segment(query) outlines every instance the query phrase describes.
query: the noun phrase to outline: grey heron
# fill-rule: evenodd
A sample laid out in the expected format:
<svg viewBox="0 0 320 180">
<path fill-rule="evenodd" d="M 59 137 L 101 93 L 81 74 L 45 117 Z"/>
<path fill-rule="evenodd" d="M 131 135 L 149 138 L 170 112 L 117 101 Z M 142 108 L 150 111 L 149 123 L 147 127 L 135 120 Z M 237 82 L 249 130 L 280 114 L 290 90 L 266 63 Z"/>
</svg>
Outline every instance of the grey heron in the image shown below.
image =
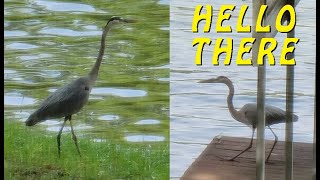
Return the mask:
<svg viewBox="0 0 320 180">
<path fill-rule="evenodd" d="M 134 20 L 122 19 L 124 18 L 114 16 L 110 18 L 103 30 L 101 38 L 101 42 L 98 56 L 94 65 L 88 75 L 84 77 L 79 78 L 68 84 L 58 89 L 43 101 L 38 109 L 29 116 L 25 123 L 27 126 L 31 126 L 49 119 L 55 118 L 59 118 L 64 117 L 64 121 L 61 127 L 57 136 L 58 153 L 59 157 L 61 153 L 60 142 L 62 131 L 67 121 L 69 120 L 71 128 L 72 138 L 74 142 L 78 152 L 81 158 L 80 150 L 79 150 L 77 138 L 74 132 L 71 120 L 72 115 L 80 111 L 87 102 L 91 91 L 97 79 L 98 75 L 99 68 L 101 64 L 103 57 L 105 49 L 105 45 L 106 37 L 112 26 L 119 23 L 130 23 L 135 22 Z"/>
<path fill-rule="evenodd" d="M 235 156 L 229 159 L 229 160 L 233 160 L 248 150 L 252 147 L 253 138 L 256 127 L 257 119 L 257 105 L 258 104 L 254 103 L 245 104 L 239 111 L 235 109 L 233 104 L 234 88 L 232 81 L 228 78 L 224 76 L 220 76 L 218 77 L 199 81 L 199 83 L 222 83 L 228 86 L 229 90 L 229 94 L 227 98 L 227 103 L 229 111 L 232 117 L 236 120 L 252 128 L 252 134 L 250 143 L 248 147 L 241 152 Z M 270 130 L 274 136 L 275 138 L 273 145 L 269 154 L 267 157 L 266 161 L 267 163 L 273 150 L 278 140 L 277 136 L 271 128 L 270 126 L 274 124 L 283 123 L 285 123 L 286 117 L 286 112 L 280 108 L 268 105 L 265 105 L 265 126 L 267 126 Z M 295 122 L 298 120 L 298 116 L 293 114 L 292 121 Z"/>
</svg>

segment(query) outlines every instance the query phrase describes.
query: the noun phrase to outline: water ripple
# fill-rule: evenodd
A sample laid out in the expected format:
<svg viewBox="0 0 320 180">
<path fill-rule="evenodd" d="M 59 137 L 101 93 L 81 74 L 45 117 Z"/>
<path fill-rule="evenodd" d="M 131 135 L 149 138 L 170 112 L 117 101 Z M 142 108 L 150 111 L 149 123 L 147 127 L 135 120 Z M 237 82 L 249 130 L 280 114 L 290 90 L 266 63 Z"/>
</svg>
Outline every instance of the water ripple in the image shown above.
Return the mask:
<svg viewBox="0 0 320 180">
<path fill-rule="evenodd" d="M 87 125 L 83 124 L 79 124 L 81 125 L 73 126 L 74 130 L 84 130 L 91 129 L 94 127 Z M 61 125 L 56 125 L 58 126 L 51 126 L 45 129 L 48 131 L 57 132 L 59 132 L 59 131 L 61 127 Z M 71 130 L 70 126 L 65 126 L 63 130 L 63 132 L 71 132 Z"/>
<path fill-rule="evenodd" d="M 69 12 L 95 12 L 95 8 L 89 5 L 77 3 L 66 3 L 50 1 L 45 1 L 40 0 L 36 1 L 36 5 L 37 4 L 41 6 L 43 6 L 48 10 L 52 11 Z"/>
<path fill-rule="evenodd" d="M 36 100 L 32 98 L 21 95 L 23 94 L 17 93 L 8 93 L 4 94 L 4 105 L 12 106 L 16 106 L 29 105 L 35 104 Z"/>
<path fill-rule="evenodd" d="M 127 89 L 119 88 L 104 88 L 100 87 L 102 88 L 93 88 L 91 92 L 92 95 L 110 95 L 124 97 L 142 97 L 147 95 L 147 92 L 142 90 Z"/>
<path fill-rule="evenodd" d="M 143 119 L 145 120 L 141 120 L 135 123 L 137 125 L 149 125 L 160 124 L 160 121 L 159 120 L 151 119 Z"/>
<path fill-rule="evenodd" d="M 8 45 L 5 46 L 10 49 L 15 49 L 24 50 L 38 48 L 38 46 L 26 43 L 22 43 L 14 42 L 16 43 L 12 43 Z"/>
<path fill-rule="evenodd" d="M 115 115 L 102 115 L 104 116 L 101 116 L 97 119 L 101 120 L 108 121 L 118 120 L 119 118 L 119 116 Z"/>
<path fill-rule="evenodd" d="M 63 28 L 51 28 L 45 27 L 38 32 L 40 33 L 49 35 L 66 36 L 75 37 L 79 36 L 83 37 L 84 36 L 96 36 L 101 34 L 101 31 L 77 31 L 69 29 Z"/>
<path fill-rule="evenodd" d="M 28 35 L 28 33 L 24 31 L 17 30 L 9 31 L 5 30 L 4 33 L 4 37 L 17 37 L 24 36 Z"/>
</svg>

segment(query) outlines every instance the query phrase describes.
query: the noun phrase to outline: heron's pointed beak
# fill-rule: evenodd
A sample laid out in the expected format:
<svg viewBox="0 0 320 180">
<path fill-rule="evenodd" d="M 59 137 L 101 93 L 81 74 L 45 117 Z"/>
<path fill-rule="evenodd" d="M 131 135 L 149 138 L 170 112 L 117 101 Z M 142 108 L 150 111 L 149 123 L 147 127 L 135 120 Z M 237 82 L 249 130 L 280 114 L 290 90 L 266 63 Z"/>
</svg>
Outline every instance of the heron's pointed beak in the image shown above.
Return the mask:
<svg viewBox="0 0 320 180">
<path fill-rule="evenodd" d="M 212 83 L 216 82 L 212 79 L 206 79 L 208 80 L 203 80 L 197 82 L 199 83 Z"/>
<path fill-rule="evenodd" d="M 139 22 L 137 20 L 129 19 L 123 19 L 123 22 L 128 23 L 134 23 Z"/>
<path fill-rule="evenodd" d="M 202 80 L 197 83 L 221 83 L 221 80 L 218 78 L 210 78 L 212 79 Z"/>
</svg>

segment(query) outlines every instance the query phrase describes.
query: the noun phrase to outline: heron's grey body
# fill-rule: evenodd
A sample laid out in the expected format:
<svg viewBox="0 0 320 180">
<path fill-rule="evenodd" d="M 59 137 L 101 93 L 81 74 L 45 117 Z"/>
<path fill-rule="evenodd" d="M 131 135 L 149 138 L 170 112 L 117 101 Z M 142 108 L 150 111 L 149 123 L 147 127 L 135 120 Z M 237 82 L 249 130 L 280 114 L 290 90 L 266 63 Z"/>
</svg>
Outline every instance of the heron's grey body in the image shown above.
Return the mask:
<svg viewBox="0 0 320 180">
<path fill-rule="evenodd" d="M 88 77 L 82 77 L 59 89 L 58 89 L 45 100 L 43 102 L 37 110 L 33 113 L 30 116 L 26 122 L 26 126 L 32 126 L 37 123 L 42 122 L 49 119 L 55 118 L 59 118 L 69 116 L 76 113 L 80 111 L 85 104 L 87 103 L 92 86 L 89 82 Z"/>
<path fill-rule="evenodd" d="M 233 104 L 234 88 L 232 81 L 228 78 L 224 76 L 220 76 L 217 78 L 215 78 L 199 81 L 199 83 L 222 83 L 227 85 L 229 89 L 229 94 L 227 98 L 227 103 L 230 113 L 234 119 L 252 128 L 252 136 L 250 144 L 248 147 L 238 154 L 230 159 L 228 160 L 233 160 L 246 151 L 252 147 L 253 138 L 256 127 L 257 121 L 257 104 L 255 103 L 249 103 L 244 105 L 239 111 L 235 109 Z M 266 160 L 267 163 L 273 150 L 277 142 L 278 138 L 271 128 L 270 126 L 274 124 L 283 123 L 285 123 L 287 117 L 286 116 L 286 112 L 283 110 L 279 108 L 273 106 L 267 105 L 265 105 L 265 126 L 266 126 L 270 129 L 273 134 L 275 138 L 275 141 L 271 150 Z M 298 116 L 293 114 L 292 115 L 292 121 L 295 122 L 298 120 Z"/>
<path fill-rule="evenodd" d="M 80 111 L 85 104 L 87 103 L 91 90 L 94 85 L 98 75 L 99 68 L 101 64 L 103 58 L 105 47 L 105 42 L 107 34 L 112 26 L 113 25 L 121 22 L 130 23 L 135 21 L 131 20 L 127 20 L 120 17 L 112 17 L 107 23 L 103 30 L 99 52 L 97 59 L 93 67 L 88 75 L 80 78 L 60 88 L 53 93 L 45 100 L 43 102 L 38 109 L 29 116 L 25 123 L 28 126 L 32 126 L 40 122 L 42 122 L 48 119 L 65 117 L 64 121 L 60 130 L 57 137 L 58 153 L 60 158 L 60 140 L 62 131 L 67 120 L 69 120 L 71 127 L 72 136 L 80 156 L 80 153 L 77 142 L 77 139 L 74 133 L 73 128 L 71 121 L 72 115 Z"/>
<path fill-rule="evenodd" d="M 238 112 L 242 114 L 242 118 L 239 120 L 238 121 L 243 123 L 253 128 L 256 128 L 257 112 L 257 104 L 255 103 L 247 103 L 249 104 L 245 104 Z M 273 106 L 267 105 L 265 105 L 265 118 L 266 120 L 265 125 L 268 126 L 280 123 L 284 123 L 285 121 L 286 116 L 286 112 L 283 110 L 279 108 Z M 293 120 L 294 122 L 298 120 L 298 116 L 294 115 L 292 116 L 294 116 Z M 232 117 L 235 119 L 238 119 L 234 117 Z"/>
</svg>

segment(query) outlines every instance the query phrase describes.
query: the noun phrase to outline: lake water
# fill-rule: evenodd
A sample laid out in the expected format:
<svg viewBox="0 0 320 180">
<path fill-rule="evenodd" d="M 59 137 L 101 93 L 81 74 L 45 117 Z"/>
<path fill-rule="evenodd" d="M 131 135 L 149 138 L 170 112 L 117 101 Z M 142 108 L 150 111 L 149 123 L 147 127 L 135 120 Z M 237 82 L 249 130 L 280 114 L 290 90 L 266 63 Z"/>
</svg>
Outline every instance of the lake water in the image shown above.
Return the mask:
<svg viewBox="0 0 320 180">
<path fill-rule="evenodd" d="M 107 38 L 105 55 L 100 70 L 97 82 L 91 93 L 88 104 L 78 113 L 73 116 L 76 133 L 80 137 L 87 137 L 96 142 L 113 141 L 128 141 L 134 143 L 162 143 L 166 148 L 169 140 L 169 0 L 139 2 L 125 1 L 116 1 L 111 3 L 107 1 L 53 1 L 35 0 L 29 1 L 5 0 L 4 17 L 4 86 L 4 113 L 5 121 L 16 121 L 18 126 L 25 126 L 24 122 L 46 97 L 60 87 L 75 79 L 86 75 L 94 64 L 99 50 L 102 29 L 111 16 L 119 16 L 129 19 L 136 19 L 138 23 L 118 25 L 113 27 Z M 48 135 L 56 136 L 62 122 L 63 118 L 48 120 L 31 128 L 48 131 Z M 69 126 L 63 130 L 70 134 Z"/>
<path fill-rule="evenodd" d="M 228 93 L 228 87 L 223 84 L 199 84 L 198 81 L 219 76 L 227 76 L 232 80 L 235 87 L 234 105 L 237 110 L 247 103 L 256 102 L 257 88 L 257 67 L 252 67 L 235 65 L 236 54 L 234 54 L 230 66 L 224 66 L 222 61 L 219 66 L 213 66 L 211 61 L 214 44 L 217 37 L 229 37 L 233 38 L 235 53 L 239 46 L 241 38 L 251 37 L 251 34 L 241 33 L 218 34 L 214 32 L 218 12 L 222 4 L 232 4 L 237 5 L 229 21 L 225 21 L 223 25 L 231 25 L 235 29 L 240 8 L 244 4 L 248 4 L 249 8 L 244 19 L 244 25 L 251 25 L 252 11 L 252 1 L 233 1 L 229 0 L 221 1 L 197 0 L 193 1 L 171 0 L 170 5 L 170 102 L 170 175 L 172 179 L 178 179 L 207 146 L 215 136 L 230 136 L 251 138 L 251 129 L 232 118 L 228 110 L 226 101 Z M 294 111 L 299 117 L 298 122 L 294 123 L 294 141 L 313 143 L 314 113 L 315 71 L 316 36 L 315 20 L 315 0 L 312 1 L 301 1 L 296 8 L 297 18 L 295 33 L 300 42 L 296 45 L 295 56 L 297 64 L 295 68 L 295 82 Z M 286 66 L 279 66 L 279 59 L 285 34 L 279 34 L 275 37 L 278 42 L 278 47 L 274 52 L 276 64 L 273 68 L 267 65 L 266 80 L 266 103 L 280 108 L 285 109 L 285 88 Z M 194 11 L 197 4 L 209 4 L 213 6 L 213 21 L 210 33 L 201 33 L 205 23 L 199 23 L 199 33 L 192 33 L 191 28 Z M 204 49 L 202 66 L 196 66 L 194 62 L 197 46 L 192 47 L 192 40 L 197 37 L 207 37 L 212 39 L 211 47 L 207 46 Z M 284 141 L 285 133 L 283 123 L 271 126 L 280 139 Z M 272 133 L 266 129 L 266 139 L 274 140 Z"/>
</svg>

